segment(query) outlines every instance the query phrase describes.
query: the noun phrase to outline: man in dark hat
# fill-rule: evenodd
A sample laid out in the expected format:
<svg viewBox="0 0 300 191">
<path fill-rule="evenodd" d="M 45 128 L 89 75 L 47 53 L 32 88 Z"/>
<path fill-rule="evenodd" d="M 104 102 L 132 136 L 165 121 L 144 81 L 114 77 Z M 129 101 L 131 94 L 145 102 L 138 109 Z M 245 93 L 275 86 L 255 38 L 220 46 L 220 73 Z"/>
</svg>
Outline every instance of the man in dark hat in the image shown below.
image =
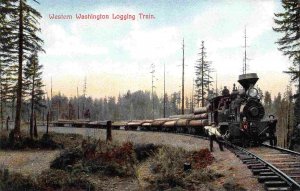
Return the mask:
<svg viewBox="0 0 300 191">
<path fill-rule="evenodd" d="M 245 116 L 242 118 L 242 122 L 240 124 L 240 129 L 242 140 L 242 146 L 245 147 L 249 145 L 247 145 L 248 143 L 250 138 L 249 131 L 249 124 L 246 117 Z"/>
<path fill-rule="evenodd" d="M 277 144 L 277 137 L 275 136 L 276 130 L 277 119 L 275 119 L 274 115 L 269 115 L 269 120 L 267 126 L 268 126 L 268 130 L 270 143 L 271 146 L 276 146 Z"/>
</svg>

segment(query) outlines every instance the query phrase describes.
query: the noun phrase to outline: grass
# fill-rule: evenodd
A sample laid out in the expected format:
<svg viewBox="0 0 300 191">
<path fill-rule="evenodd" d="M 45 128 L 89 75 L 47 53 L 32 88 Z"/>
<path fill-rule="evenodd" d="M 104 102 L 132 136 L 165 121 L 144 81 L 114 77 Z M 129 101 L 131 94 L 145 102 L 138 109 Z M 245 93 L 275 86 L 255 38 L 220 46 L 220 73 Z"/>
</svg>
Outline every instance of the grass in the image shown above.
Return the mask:
<svg viewBox="0 0 300 191">
<path fill-rule="evenodd" d="M 13 191 L 21 191 L 25 190 L 29 191 L 56 190 L 62 190 L 60 191 L 70 190 L 75 191 L 88 190 L 92 191 L 95 190 L 93 185 L 88 181 L 86 176 L 77 176 L 66 172 L 62 170 L 51 170 L 43 171 L 39 176 L 34 179 L 28 176 L 25 176 L 19 173 L 11 173 L 6 169 L 2 169 L 0 172 L 0 190 Z"/>
</svg>

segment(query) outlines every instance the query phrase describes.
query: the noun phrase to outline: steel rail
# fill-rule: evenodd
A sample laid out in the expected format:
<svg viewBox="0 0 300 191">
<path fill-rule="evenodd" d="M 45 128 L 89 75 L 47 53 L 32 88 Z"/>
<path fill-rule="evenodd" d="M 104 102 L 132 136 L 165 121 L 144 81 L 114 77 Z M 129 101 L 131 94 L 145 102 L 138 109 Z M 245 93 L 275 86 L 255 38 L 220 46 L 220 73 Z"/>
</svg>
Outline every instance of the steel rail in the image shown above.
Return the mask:
<svg viewBox="0 0 300 191">
<path fill-rule="evenodd" d="M 226 141 L 225 144 L 228 145 L 233 148 L 239 151 L 241 151 L 246 154 L 258 160 L 263 163 L 268 167 L 277 175 L 283 179 L 291 188 L 293 190 L 300 190 L 300 185 L 296 181 L 291 178 L 286 174 L 276 167 L 270 163 L 264 160 L 258 156 L 251 152 L 243 148 L 236 145 L 230 143 Z M 286 150 L 288 149 L 283 149 Z M 281 147 L 280 149 L 282 149 Z"/>
<path fill-rule="evenodd" d="M 281 151 L 288 152 L 288 153 L 300 156 L 300 153 L 298 152 L 287 149 L 281 147 L 273 146 L 263 143 L 261 145 L 266 147 Z"/>
</svg>

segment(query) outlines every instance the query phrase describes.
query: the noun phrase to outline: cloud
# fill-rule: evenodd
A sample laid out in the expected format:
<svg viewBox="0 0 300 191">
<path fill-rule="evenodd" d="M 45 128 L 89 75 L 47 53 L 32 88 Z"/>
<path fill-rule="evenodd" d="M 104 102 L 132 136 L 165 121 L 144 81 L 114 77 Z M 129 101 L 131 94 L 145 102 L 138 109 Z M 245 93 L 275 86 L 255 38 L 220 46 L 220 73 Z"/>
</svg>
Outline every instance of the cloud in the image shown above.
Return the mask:
<svg viewBox="0 0 300 191">
<path fill-rule="evenodd" d="M 195 17 L 192 23 L 192 28 L 198 32 L 199 37 L 196 44 L 200 45 L 202 40 L 207 40 L 212 48 L 217 49 L 238 48 L 244 45 L 243 41 L 245 28 L 246 26 L 247 32 L 247 41 L 249 44 L 253 44 L 257 38 L 268 31 L 272 31 L 273 22 L 272 18 L 275 10 L 275 3 L 272 1 L 238 1 L 233 4 L 229 4 L 225 1 L 222 3 L 217 4 L 213 9 L 209 9 Z"/>
<path fill-rule="evenodd" d="M 182 41 L 180 33 L 178 29 L 174 27 L 163 27 L 156 29 L 148 29 L 144 30 L 139 27 L 134 28 L 126 37 L 119 42 L 115 42 L 117 46 L 122 48 L 128 52 L 132 58 L 136 59 L 147 60 L 152 60 L 152 61 L 161 59 L 165 59 L 177 52 L 180 48 L 180 42 Z"/>
<path fill-rule="evenodd" d="M 50 56 L 77 56 L 84 55 L 88 56 L 93 55 L 107 54 L 109 50 L 107 48 L 100 45 L 92 45 L 88 43 L 83 40 L 81 35 L 75 31 L 67 31 L 62 25 L 54 24 L 44 24 L 43 26 L 43 30 L 46 31 L 44 38 L 46 54 Z"/>
</svg>

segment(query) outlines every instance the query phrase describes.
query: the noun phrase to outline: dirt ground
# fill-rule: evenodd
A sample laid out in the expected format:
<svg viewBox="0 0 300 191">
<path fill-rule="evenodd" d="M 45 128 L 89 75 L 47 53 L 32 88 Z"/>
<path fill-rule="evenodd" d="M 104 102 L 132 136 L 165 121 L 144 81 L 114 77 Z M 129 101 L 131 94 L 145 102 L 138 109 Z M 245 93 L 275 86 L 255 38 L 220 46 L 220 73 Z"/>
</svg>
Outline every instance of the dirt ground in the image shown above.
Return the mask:
<svg viewBox="0 0 300 191">
<path fill-rule="evenodd" d="M 59 155 L 60 151 L 56 150 L 57 151 L 43 151 L 39 150 L 17 151 L 6 151 L 0 150 L 0 169 L 7 168 L 11 171 L 17 172 L 26 175 L 32 175 L 34 176 L 39 174 L 44 170 L 49 169 L 50 163 L 52 161 Z"/>
<path fill-rule="evenodd" d="M 220 151 L 215 143 L 215 152 L 212 153 L 216 161 L 209 167 L 224 175 L 224 177 L 218 178 L 217 181 L 213 182 L 214 188 L 213 190 L 227 190 L 222 186 L 226 183 L 232 183 L 239 185 L 247 190 L 264 190 L 262 185 L 258 183 L 257 179 L 252 174 L 250 170 L 233 154 L 229 151 L 226 148 L 224 152 Z M 191 137 L 167 133 L 145 132 L 136 132 L 119 130 L 112 133 L 114 141 L 123 142 L 130 141 L 134 143 L 147 143 L 162 144 L 177 147 L 181 147 L 187 150 L 196 150 L 206 148 L 208 148 L 209 141 Z M 7 167 L 11 170 L 25 174 L 30 174 L 35 175 L 48 168 L 51 161 L 58 155 L 60 151 L 0 151 L 0 164 L 3 167 Z M 90 179 L 96 184 L 97 190 L 143 190 L 139 184 L 138 180 L 134 178 L 125 179 L 116 177 L 112 178 L 104 177 L 99 179 L 91 176 Z M 75 133 L 87 136 L 105 139 L 106 131 L 101 129 L 97 129 L 69 128 L 64 128 L 54 127 L 49 130 L 61 133 Z"/>
</svg>

